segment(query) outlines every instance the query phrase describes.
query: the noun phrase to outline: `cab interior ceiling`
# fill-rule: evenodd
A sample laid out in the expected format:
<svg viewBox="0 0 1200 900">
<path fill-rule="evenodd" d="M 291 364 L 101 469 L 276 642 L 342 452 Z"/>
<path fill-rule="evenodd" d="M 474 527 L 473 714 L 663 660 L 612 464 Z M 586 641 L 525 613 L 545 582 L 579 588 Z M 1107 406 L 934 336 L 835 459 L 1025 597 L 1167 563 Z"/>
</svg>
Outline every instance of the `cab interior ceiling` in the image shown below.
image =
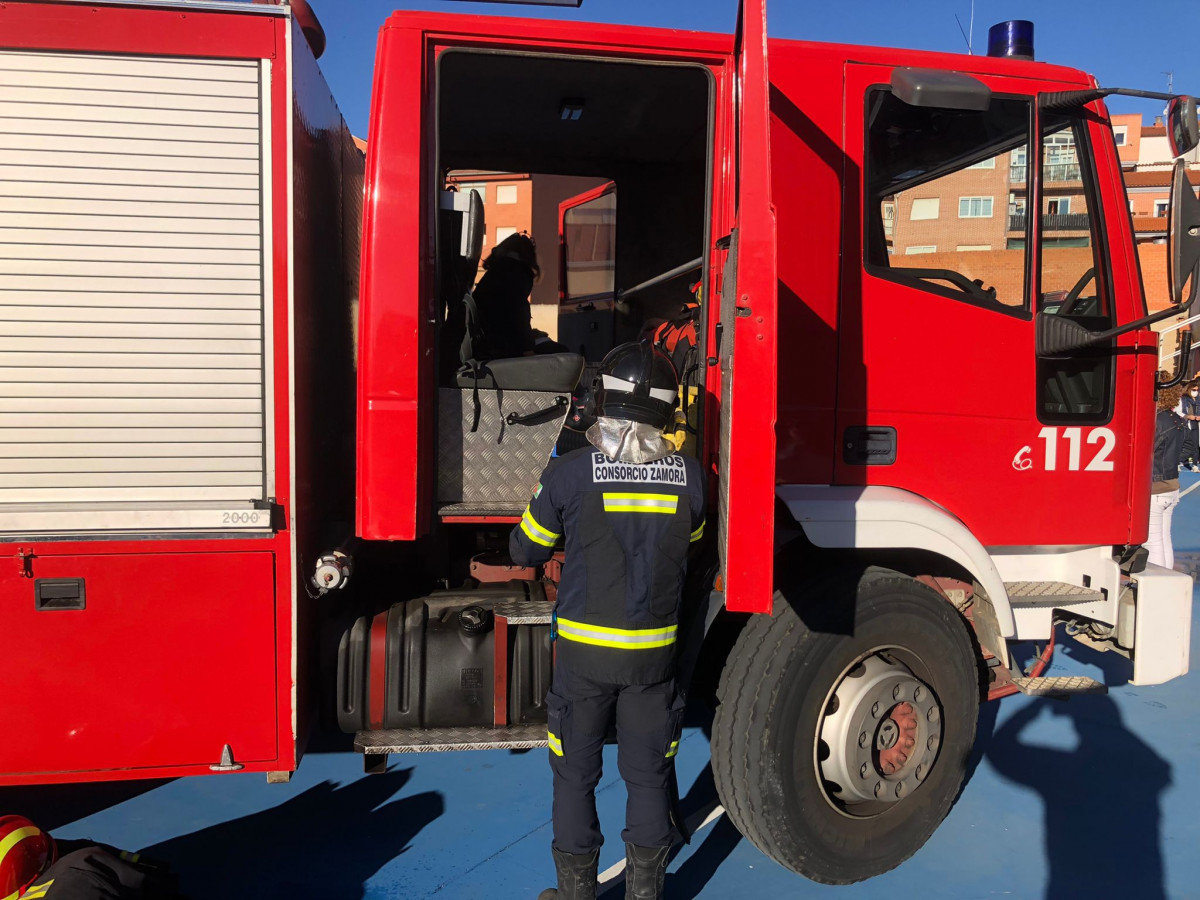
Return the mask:
<svg viewBox="0 0 1200 900">
<path fill-rule="evenodd" d="M 441 172 L 466 169 L 609 178 L 617 183 L 617 287 L 626 289 L 704 254 L 711 80 L 705 68 L 688 65 L 656 65 L 564 56 L 535 56 L 463 50 L 443 53 L 438 68 L 438 164 Z M 616 311 L 617 341 L 633 339 L 647 317 L 671 317 L 688 297 L 687 286 L 699 276 L 692 274 L 637 295 L 636 305 Z M 564 118 L 563 107 L 568 102 L 583 105 L 577 119 Z M 534 235 L 541 247 L 553 246 L 554 236 Z"/>
</svg>

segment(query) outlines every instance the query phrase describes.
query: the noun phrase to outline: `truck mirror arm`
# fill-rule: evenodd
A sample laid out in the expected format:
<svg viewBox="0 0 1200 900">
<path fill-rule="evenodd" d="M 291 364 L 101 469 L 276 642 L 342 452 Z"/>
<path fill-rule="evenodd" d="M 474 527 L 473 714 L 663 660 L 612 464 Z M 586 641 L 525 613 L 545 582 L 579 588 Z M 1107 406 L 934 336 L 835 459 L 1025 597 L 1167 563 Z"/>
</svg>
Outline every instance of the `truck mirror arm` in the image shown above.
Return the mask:
<svg viewBox="0 0 1200 900">
<path fill-rule="evenodd" d="M 1038 94 L 1038 105 L 1043 109 L 1074 109 L 1096 100 L 1112 95 L 1118 95 L 1169 101 L 1175 99 L 1178 95 L 1168 93 L 1122 88 L 1095 88 L 1095 89 L 1046 92 Z"/>
<path fill-rule="evenodd" d="M 1190 308 L 1195 298 L 1194 293 L 1186 306 L 1172 306 L 1129 323 L 1100 332 L 1093 332 L 1069 318 L 1055 314 L 1039 313 L 1036 319 L 1036 349 L 1038 357 L 1057 356 L 1073 350 L 1081 349 L 1106 342 L 1117 336 L 1144 328 L 1160 321 L 1174 317 Z"/>
</svg>

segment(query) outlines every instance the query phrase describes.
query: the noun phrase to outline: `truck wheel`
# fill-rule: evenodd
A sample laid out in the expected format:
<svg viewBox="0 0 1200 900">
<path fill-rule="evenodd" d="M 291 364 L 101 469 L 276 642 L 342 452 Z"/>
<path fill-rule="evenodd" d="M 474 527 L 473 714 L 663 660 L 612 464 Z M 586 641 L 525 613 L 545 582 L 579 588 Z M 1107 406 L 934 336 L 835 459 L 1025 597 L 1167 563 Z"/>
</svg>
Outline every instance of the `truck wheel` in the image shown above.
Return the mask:
<svg viewBox="0 0 1200 900">
<path fill-rule="evenodd" d="M 902 574 L 873 568 L 864 574 L 834 576 L 798 591 L 776 592 L 774 615 L 753 617 L 740 636 L 722 674 L 713 729 L 712 762 L 718 793 L 734 825 L 762 851 L 785 867 L 821 883 L 848 884 L 891 870 L 919 849 L 947 814 L 961 788 L 974 738 L 981 694 L 982 670 L 968 626 L 953 606 L 929 588 Z"/>
</svg>

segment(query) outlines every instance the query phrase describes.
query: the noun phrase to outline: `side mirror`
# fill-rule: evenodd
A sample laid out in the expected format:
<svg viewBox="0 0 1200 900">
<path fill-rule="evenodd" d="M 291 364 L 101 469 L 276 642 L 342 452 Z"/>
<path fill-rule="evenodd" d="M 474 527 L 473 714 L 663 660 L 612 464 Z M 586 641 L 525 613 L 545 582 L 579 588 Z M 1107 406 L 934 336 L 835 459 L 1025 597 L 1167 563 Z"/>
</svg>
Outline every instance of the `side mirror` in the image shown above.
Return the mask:
<svg viewBox="0 0 1200 900">
<path fill-rule="evenodd" d="M 1187 177 L 1186 163 L 1178 158 L 1174 164 L 1169 207 L 1167 241 L 1169 298 L 1175 306 L 1189 307 L 1195 299 L 1200 278 L 1200 200 L 1196 196 Z M 1195 111 L 1193 106 L 1193 123 Z"/>
<path fill-rule="evenodd" d="M 1193 149 L 1200 143 L 1200 123 L 1198 123 L 1196 98 L 1189 96 L 1177 96 L 1170 100 L 1167 107 L 1167 134 L 1173 157 L 1179 157 Z"/>
<path fill-rule="evenodd" d="M 485 223 L 483 202 L 478 191 L 473 189 L 468 192 L 468 205 L 463 237 L 461 254 L 463 258 L 477 263 L 481 256 L 485 230 Z"/>
</svg>

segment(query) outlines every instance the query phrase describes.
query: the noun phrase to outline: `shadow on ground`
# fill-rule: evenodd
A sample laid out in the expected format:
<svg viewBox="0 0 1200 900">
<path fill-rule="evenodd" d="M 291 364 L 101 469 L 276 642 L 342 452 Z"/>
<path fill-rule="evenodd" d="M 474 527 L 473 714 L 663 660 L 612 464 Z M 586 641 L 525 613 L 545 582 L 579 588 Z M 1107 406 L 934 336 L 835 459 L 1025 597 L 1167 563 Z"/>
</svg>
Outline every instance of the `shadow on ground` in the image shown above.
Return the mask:
<svg viewBox="0 0 1200 900">
<path fill-rule="evenodd" d="M 365 895 L 364 883 L 388 862 L 407 851 L 413 838 L 428 824 L 443 814 L 445 806 L 441 793 L 426 792 L 395 800 L 390 800 L 411 779 L 412 768 L 360 779 L 340 786 L 327 780 L 275 807 L 144 848 L 146 855 L 168 862 L 179 875 L 184 895 L 199 900 L 218 898 L 357 900 Z"/>
<path fill-rule="evenodd" d="M 1134 897 L 1145 900 L 1165 897 L 1162 851 L 1160 796 L 1171 783 L 1171 765 L 1125 727 L 1115 701 L 1107 696 L 1079 696 L 1068 701 L 1038 700 L 1016 709 L 987 739 L 986 754 L 989 762 L 1005 779 L 1037 791 L 1044 805 L 1045 856 L 1049 871 L 1045 897 Z M 1074 750 L 1043 746 L 1023 738 L 1023 734 L 1044 716 L 1067 718 L 1078 742 Z M 1112 844 L 1114 835 L 1120 835 L 1119 849 Z"/>
<path fill-rule="evenodd" d="M 170 779 L 71 784 L 20 786 L 0 789 L 0 815 L 13 814 L 25 816 L 43 829 L 50 831 L 110 808 L 169 783 Z"/>
</svg>

